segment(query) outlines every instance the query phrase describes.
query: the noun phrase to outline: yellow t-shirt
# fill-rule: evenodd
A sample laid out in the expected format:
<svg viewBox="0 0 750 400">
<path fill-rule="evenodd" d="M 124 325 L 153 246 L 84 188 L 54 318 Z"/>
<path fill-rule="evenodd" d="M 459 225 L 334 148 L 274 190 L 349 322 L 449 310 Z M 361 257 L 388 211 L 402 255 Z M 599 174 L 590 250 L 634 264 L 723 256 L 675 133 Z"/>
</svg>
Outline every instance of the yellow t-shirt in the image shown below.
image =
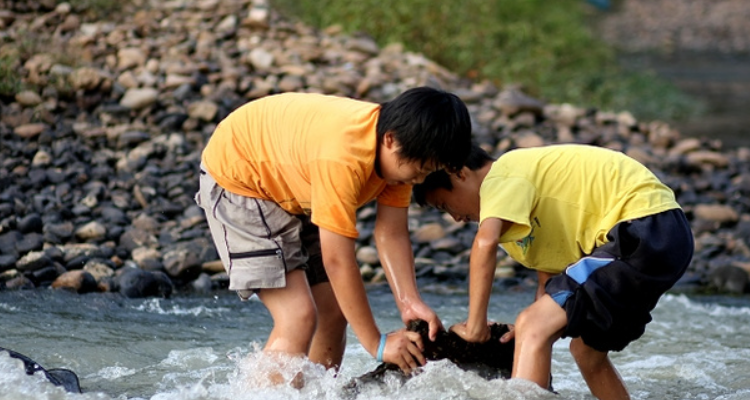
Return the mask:
<svg viewBox="0 0 750 400">
<path fill-rule="evenodd" d="M 265 97 L 245 104 L 230 114 L 219 124 L 202 153 L 202 163 L 219 185 L 236 194 L 273 201 L 292 214 L 308 214 L 317 226 L 348 237 L 357 238 L 356 209 L 375 199 L 381 204 L 396 207 L 408 207 L 411 193 L 411 185 L 390 186 L 375 173 L 375 158 L 377 150 L 376 127 L 380 110 L 379 104 L 340 97 L 306 93 L 285 93 Z"/>
<path fill-rule="evenodd" d="M 643 217 L 672 209 L 680 208 L 672 191 L 643 165 L 619 152 L 594 146 L 578 145 L 555 145 L 543 147 L 514 150 L 502 155 L 494 164 L 482 183 L 480 191 L 480 222 L 492 217 L 514 222 L 513 226 L 500 237 L 501 246 L 515 260 L 529 268 L 551 273 L 560 273 L 569 265 L 608 241 L 605 234 L 619 222 Z"/>
</svg>

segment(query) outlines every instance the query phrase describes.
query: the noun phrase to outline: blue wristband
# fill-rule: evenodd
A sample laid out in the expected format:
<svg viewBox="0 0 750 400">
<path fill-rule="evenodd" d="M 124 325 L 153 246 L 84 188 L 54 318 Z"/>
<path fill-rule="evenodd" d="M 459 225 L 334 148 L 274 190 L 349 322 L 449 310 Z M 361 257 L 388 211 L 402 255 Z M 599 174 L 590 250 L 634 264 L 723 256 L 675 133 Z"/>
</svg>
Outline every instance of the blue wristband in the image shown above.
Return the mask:
<svg viewBox="0 0 750 400">
<path fill-rule="evenodd" d="M 379 345 L 376 358 L 377 362 L 383 362 L 383 353 L 385 348 L 387 335 L 385 334 L 381 334 Z"/>
</svg>

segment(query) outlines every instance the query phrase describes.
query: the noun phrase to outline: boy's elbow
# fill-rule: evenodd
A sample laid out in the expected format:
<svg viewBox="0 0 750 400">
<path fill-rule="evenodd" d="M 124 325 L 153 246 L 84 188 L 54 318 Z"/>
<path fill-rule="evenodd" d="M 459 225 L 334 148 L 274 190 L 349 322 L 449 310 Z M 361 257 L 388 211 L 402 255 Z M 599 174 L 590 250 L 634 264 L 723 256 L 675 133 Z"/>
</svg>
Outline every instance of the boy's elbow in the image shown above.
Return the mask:
<svg viewBox="0 0 750 400">
<path fill-rule="evenodd" d="M 474 249 L 480 251 L 486 251 L 490 250 L 494 251 L 497 247 L 499 243 L 497 237 L 489 237 L 481 235 L 475 236 L 474 245 Z"/>
</svg>

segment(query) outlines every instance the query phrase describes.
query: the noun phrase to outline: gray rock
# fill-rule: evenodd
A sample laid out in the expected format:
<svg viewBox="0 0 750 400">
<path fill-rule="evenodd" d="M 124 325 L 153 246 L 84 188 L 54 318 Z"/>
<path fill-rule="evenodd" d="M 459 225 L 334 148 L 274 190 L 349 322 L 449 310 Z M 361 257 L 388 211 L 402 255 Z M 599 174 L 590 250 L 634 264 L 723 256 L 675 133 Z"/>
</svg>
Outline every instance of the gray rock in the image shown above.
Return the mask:
<svg viewBox="0 0 750 400">
<path fill-rule="evenodd" d="M 199 257 L 194 250 L 184 249 L 176 249 L 165 252 L 163 259 L 164 268 L 169 276 L 181 282 L 188 282 L 194 280 L 200 275 L 202 268 Z"/>
<path fill-rule="evenodd" d="M 174 287 L 170 279 L 162 272 L 145 271 L 137 268 L 126 268 L 116 279 L 116 283 L 119 293 L 126 297 L 131 298 L 158 297 L 169 298 L 174 290 Z"/>
<path fill-rule="evenodd" d="M 725 266 L 716 267 L 709 273 L 708 278 L 711 285 L 721 291 L 736 294 L 741 294 L 745 292 L 748 286 L 748 273 L 741 268 L 729 265 L 723 265 Z"/>
<path fill-rule="evenodd" d="M 19 271 L 24 272 L 31 272 L 50 266 L 54 261 L 42 251 L 34 251 L 26 254 L 17 261 L 16 267 Z"/>
</svg>

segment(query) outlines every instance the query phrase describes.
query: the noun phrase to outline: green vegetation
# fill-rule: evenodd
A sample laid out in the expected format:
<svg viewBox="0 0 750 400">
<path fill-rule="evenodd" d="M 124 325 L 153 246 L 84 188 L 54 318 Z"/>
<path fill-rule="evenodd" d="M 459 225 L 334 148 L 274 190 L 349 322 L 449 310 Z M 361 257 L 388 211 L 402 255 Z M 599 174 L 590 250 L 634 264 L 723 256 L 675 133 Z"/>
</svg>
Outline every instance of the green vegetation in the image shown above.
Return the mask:
<svg viewBox="0 0 750 400">
<path fill-rule="evenodd" d="M 22 64 L 34 55 L 43 53 L 51 56 L 54 63 L 74 67 L 79 66 L 83 60 L 81 48 L 56 38 L 52 40 L 48 37 L 29 32 L 22 31 L 11 37 L 0 38 L 0 97 L 12 97 L 20 91 L 28 88 L 35 89 L 33 85 L 24 82 L 24 74 Z M 92 20 L 109 19 L 113 16 L 121 15 L 128 6 L 138 3 L 141 0 L 122 0 L 118 1 L 104 0 L 69 0 L 75 13 L 81 14 L 87 21 Z M 71 91 L 68 82 L 51 76 L 52 82 L 61 93 Z"/>
<path fill-rule="evenodd" d="M 13 97 L 22 87 L 22 82 L 16 71 L 17 57 L 15 57 L 8 55 L 0 55 L 0 97 Z"/>
<path fill-rule="evenodd" d="M 122 12 L 129 1 L 125 0 L 111 1 L 113 0 L 69 0 L 68 2 L 76 13 L 83 14 L 85 19 L 89 20 L 110 19 Z"/>
<path fill-rule="evenodd" d="M 348 33 L 362 32 L 370 35 L 382 46 L 399 41 L 409 50 L 421 53 L 463 76 L 475 79 L 488 79 L 500 86 L 512 83 L 521 84 L 527 93 L 554 103 L 565 102 L 611 110 L 630 110 L 639 118 L 677 120 L 699 111 L 700 104 L 668 83 L 646 73 L 624 70 L 618 66 L 615 52 L 591 32 L 589 19 L 595 17 L 582 0 L 468 0 L 464 1 L 446 0 L 272 0 L 275 7 L 287 16 L 297 17 L 304 22 L 319 28 L 338 24 Z"/>
</svg>

